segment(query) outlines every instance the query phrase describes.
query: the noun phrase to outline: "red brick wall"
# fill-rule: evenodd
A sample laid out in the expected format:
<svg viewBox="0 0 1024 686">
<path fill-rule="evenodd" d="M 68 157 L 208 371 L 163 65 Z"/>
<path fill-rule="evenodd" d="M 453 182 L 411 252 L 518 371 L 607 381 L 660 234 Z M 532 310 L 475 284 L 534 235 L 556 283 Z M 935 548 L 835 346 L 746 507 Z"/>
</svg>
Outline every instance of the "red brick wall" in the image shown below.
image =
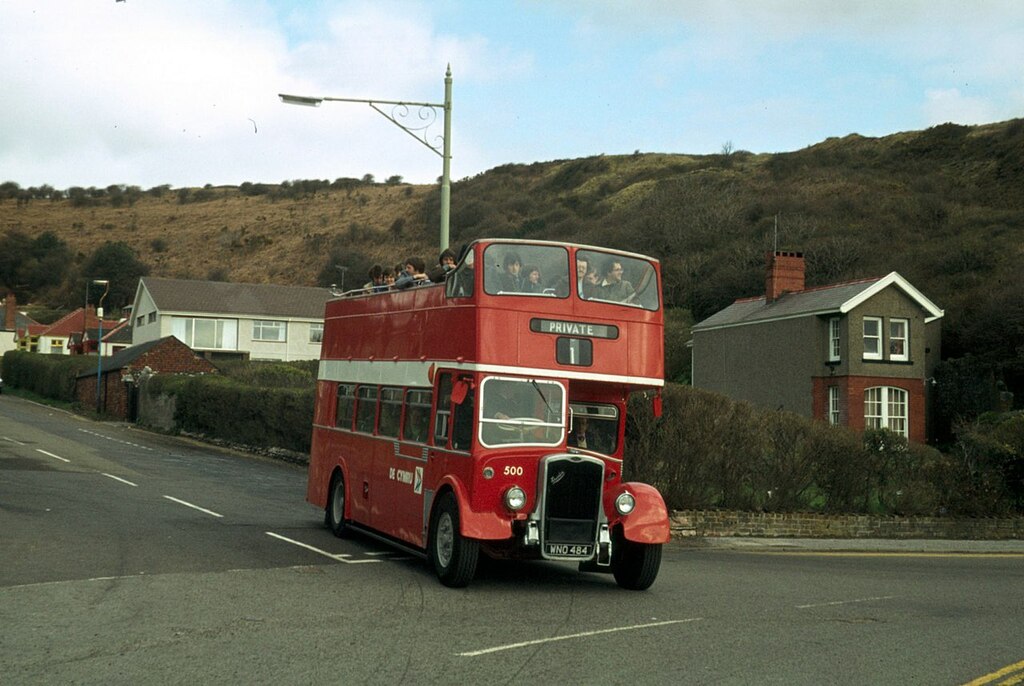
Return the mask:
<svg viewBox="0 0 1024 686">
<path fill-rule="evenodd" d="M 828 387 L 835 385 L 840 386 L 840 423 L 856 431 L 863 431 L 865 427 L 863 407 L 865 390 L 870 387 L 889 386 L 904 389 L 908 394 L 908 439 L 918 443 L 925 443 L 927 438 L 924 381 L 919 379 L 859 376 L 845 376 L 843 377 L 815 377 L 812 381 L 814 394 L 812 404 L 813 417 L 828 422 Z"/>
<path fill-rule="evenodd" d="M 125 374 L 135 374 L 148 366 L 156 374 L 182 374 L 217 373 L 216 367 L 206 359 L 198 356 L 184 344 L 173 338 L 165 341 L 129 363 L 126 367 L 104 373 L 102 377 L 102 395 L 100 403 L 102 412 L 111 416 L 127 419 L 128 410 L 128 389 L 123 379 Z M 75 391 L 76 399 L 84 409 L 96 410 L 96 376 L 78 378 Z"/>
</svg>

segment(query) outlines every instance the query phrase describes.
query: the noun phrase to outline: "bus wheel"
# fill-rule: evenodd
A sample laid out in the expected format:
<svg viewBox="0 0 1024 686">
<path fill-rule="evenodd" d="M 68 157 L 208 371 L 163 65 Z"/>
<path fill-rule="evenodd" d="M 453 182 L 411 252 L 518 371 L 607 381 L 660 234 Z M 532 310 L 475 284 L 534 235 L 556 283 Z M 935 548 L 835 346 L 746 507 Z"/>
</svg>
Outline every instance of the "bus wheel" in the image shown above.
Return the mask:
<svg viewBox="0 0 1024 686">
<path fill-rule="evenodd" d="M 444 585 L 455 588 L 467 586 L 474 576 L 479 556 L 479 541 L 461 536 L 458 505 L 452 493 L 448 492 L 441 496 L 432 514 L 428 545 L 431 564 L 438 578 Z"/>
<path fill-rule="evenodd" d="M 325 523 L 338 538 L 346 535 L 348 530 L 344 516 L 346 492 L 343 474 L 339 471 L 332 479 L 329 491 L 327 506 L 325 512 Z"/>
<path fill-rule="evenodd" d="M 662 554 L 662 544 L 646 544 L 629 541 L 619 535 L 614 542 L 612 561 L 612 570 L 617 583 L 620 587 L 631 590 L 645 590 L 651 586 L 658 575 Z"/>
</svg>

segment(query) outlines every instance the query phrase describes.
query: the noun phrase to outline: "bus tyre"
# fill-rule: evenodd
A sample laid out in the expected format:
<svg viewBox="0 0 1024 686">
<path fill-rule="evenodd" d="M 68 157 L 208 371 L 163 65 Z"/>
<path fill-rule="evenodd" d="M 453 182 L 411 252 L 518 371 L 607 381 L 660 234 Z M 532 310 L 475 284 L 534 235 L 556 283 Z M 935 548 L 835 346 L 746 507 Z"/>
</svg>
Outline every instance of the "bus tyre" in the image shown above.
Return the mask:
<svg viewBox="0 0 1024 686">
<path fill-rule="evenodd" d="M 337 537 L 343 537 L 347 535 L 348 529 L 344 515 L 345 509 L 346 488 L 343 475 L 340 471 L 332 478 L 329 492 L 327 506 L 325 512 L 325 523 Z"/>
<path fill-rule="evenodd" d="M 645 590 L 653 584 L 659 572 L 662 553 L 662 544 L 646 544 L 629 541 L 620 535 L 615 539 L 612 558 L 612 569 L 614 577 L 620 587 L 631 590 Z"/>
<path fill-rule="evenodd" d="M 435 573 L 443 585 L 455 588 L 465 587 L 474 576 L 479 556 L 479 541 L 461 536 L 458 504 L 452 492 L 447 492 L 441 496 L 432 513 L 428 544 L 430 561 Z"/>
</svg>

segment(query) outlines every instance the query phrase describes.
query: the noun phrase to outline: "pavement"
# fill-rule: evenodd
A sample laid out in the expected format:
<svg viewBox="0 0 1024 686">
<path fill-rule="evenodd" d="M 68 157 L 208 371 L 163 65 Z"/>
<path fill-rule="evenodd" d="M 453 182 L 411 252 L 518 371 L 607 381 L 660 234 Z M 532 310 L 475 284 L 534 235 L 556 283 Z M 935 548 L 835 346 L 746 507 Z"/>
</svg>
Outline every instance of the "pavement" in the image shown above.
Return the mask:
<svg viewBox="0 0 1024 686">
<path fill-rule="evenodd" d="M 701 548 L 759 552 L 841 552 L 909 554 L 1003 554 L 1024 555 L 1024 540 L 879 539 L 832 539 L 798 538 L 732 537 L 694 537 L 676 540 L 685 546 Z"/>
</svg>

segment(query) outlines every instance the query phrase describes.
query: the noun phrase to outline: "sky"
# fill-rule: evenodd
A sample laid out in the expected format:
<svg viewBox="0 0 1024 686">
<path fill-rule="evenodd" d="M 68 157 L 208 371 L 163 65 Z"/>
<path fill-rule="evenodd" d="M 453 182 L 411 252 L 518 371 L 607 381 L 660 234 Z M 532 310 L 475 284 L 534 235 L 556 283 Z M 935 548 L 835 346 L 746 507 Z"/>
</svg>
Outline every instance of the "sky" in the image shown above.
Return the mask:
<svg viewBox="0 0 1024 686">
<path fill-rule="evenodd" d="M 728 148 L 759 153 L 791 151 L 851 133 L 874 137 L 946 123 L 985 124 L 1024 116 L 1024 1 L 1009 0 L 0 0 L 0 180 L 28 186 L 195 186 L 374 176 L 379 182 L 396 175 L 411 183 L 433 183 L 441 174 L 440 141 L 444 135 L 442 112 L 416 139 L 363 103 L 326 102 L 317 108 L 285 105 L 278 94 L 443 104 L 448 65 L 452 73 L 451 178 L 456 181 L 504 164 L 641 152 L 712 154 Z M 408 126 L 419 127 L 430 112 L 412 106 Z"/>
</svg>

